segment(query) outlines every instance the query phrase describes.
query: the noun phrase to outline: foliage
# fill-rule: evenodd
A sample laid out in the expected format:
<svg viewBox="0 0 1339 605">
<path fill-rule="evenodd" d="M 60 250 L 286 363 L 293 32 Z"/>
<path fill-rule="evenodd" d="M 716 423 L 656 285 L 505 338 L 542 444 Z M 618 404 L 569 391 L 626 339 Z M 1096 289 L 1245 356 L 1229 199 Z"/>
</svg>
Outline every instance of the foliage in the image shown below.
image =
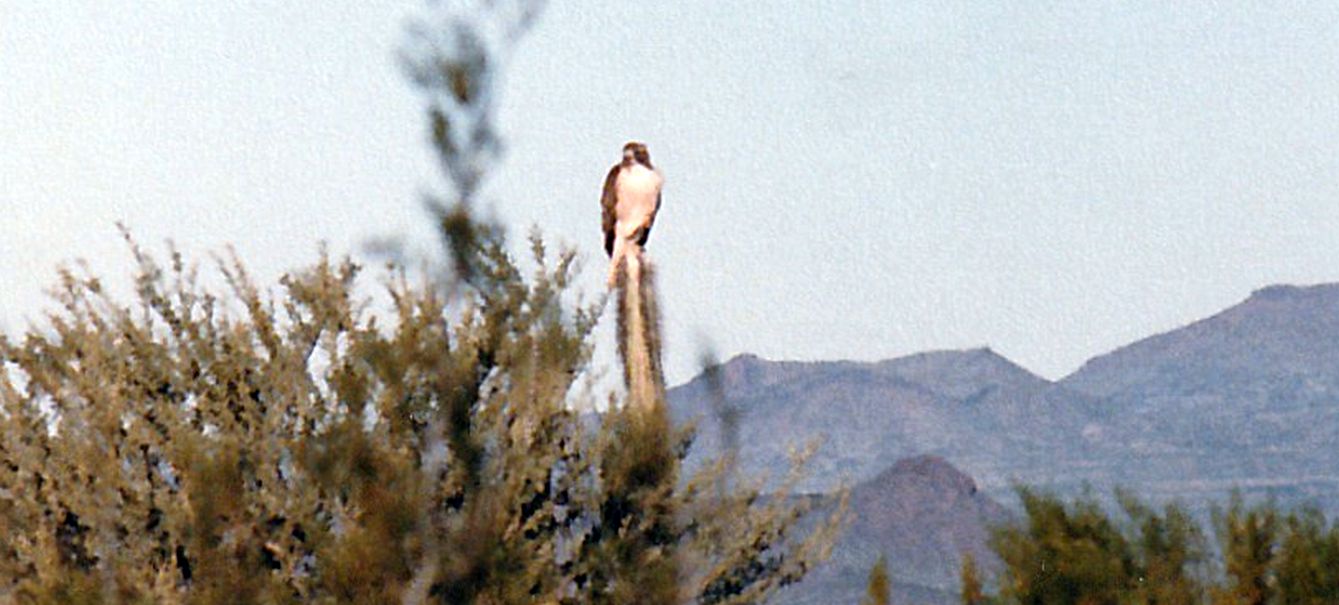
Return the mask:
<svg viewBox="0 0 1339 605">
<path fill-rule="evenodd" d="M 1275 583 L 1271 567 L 1275 557 L 1275 548 L 1280 529 L 1278 513 L 1268 506 L 1246 508 L 1241 499 L 1235 495 L 1227 511 L 1216 511 L 1215 516 L 1229 585 L 1216 589 L 1215 603 L 1242 605 L 1264 605 L 1274 601 Z"/>
<path fill-rule="evenodd" d="M 1025 524 L 998 529 L 992 545 L 1005 564 L 999 597 L 1003 603 L 1070 603 L 1263 605 L 1339 603 L 1339 524 L 1329 523 L 1319 512 L 1308 510 L 1284 513 L 1267 503 L 1248 507 L 1235 495 L 1228 507 L 1213 514 L 1221 560 L 1212 560 L 1200 526 L 1181 508 L 1171 504 L 1158 513 L 1127 494 L 1118 493 L 1124 518 L 1113 519 L 1091 497 L 1067 504 L 1054 497 L 1020 489 L 1027 517 Z"/>
<path fill-rule="evenodd" d="M 1288 514 L 1283 527 L 1284 536 L 1279 544 L 1275 568 L 1280 602 L 1293 604 L 1318 605 L 1325 603 L 1339 603 L 1339 523 L 1326 527 L 1325 517 L 1312 509 Z"/>
<path fill-rule="evenodd" d="M 1133 562 L 1129 547 L 1124 538 L 1093 500 L 1081 501 L 1069 507 L 1057 501 L 1038 496 L 1026 490 L 1019 491 L 1028 519 L 1027 528 L 1006 528 L 996 536 L 995 547 L 1007 567 L 1007 575 L 1001 589 L 1002 596 L 1023 603 L 1041 603 L 1084 602 L 1115 602 L 1120 593 L 1134 587 L 1131 581 Z"/>
<path fill-rule="evenodd" d="M 1224 556 L 1224 565 L 1227 577 L 1224 585 L 1214 592 L 1214 603 L 1235 605 L 1282 603 L 1291 604 L 1339 603 L 1339 524 L 1329 524 L 1320 512 L 1308 509 L 1283 513 L 1267 503 L 1249 507 L 1235 494 L 1227 508 L 1215 512 L 1215 522 Z"/>
<path fill-rule="evenodd" d="M 988 601 L 983 588 L 980 572 L 974 557 L 970 553 L 966 553 L 962 560 L 960 572 L 961 589 L 960 593 L 962 605 L 985 605 Z"/>
<path fill-rule="evenodd" d="M 1161 604 L 1187 604 L 1196 602 L 1204 588 L 1199 576 L 1206 557 L 1205 539 L 1201 530 L 1185 510 L 1175 505 L 1167 505 L 1160 515 L 1127 493 L 1118 493 L 1119 499 L 1128 520 L 1125 532 L 1130 538 L 1134 551 L 1137 588 L 1126 598 L 1136 603 Z"/>
<path fill-rule="evenodd" d="M 891 601 L 891 582 L 888 572 L 886 558 L 882 554 L 871 568 L 867 584 L 866 597 L 861 601 L 861 605 L 888 605 Z"/>
<path fill-rule="evenodd" d="M 692 434 L 669 426 L 660 382 L 645 406 L 617 400 L 599 417 L 574 383 L 590 366 L 591 334 L 601 306 L 572 304 L 573 252 L 550 253 L 538 237 L 531 239 L 532 274 L 510 256 L 500 226 L 477 221 L 473 199 L 500 149 L 491 121 L 501 49 L 520 37 L 537 12 L 533 2 L 452 3 L 440 20 L 414 30 L 425 49 L 414 65 L 415 80 L 430 96 L 429 122 L 455 198 L 434 202 L 452 269 L 450 278 L 413 281 L 397 268 L 385 279 L 386 311 L 359 295 L 359 266 L 323 255 L 314 266 L 285 276 L 276 297 L 261 290 L 236 258 L 217 263 L 227 287 L 206 288 L 197 268 L 172 250 L 166 266 L 126 236 L 137 265 L 135 298 L 128 304 L 109 294 L 97 277 L 63 271 L 46 327 L 0 343 L 0 599 L 23 603 L 755 603 L 803 576 L 829 549 L 844 507 L 803 537 L 793 533 L 805 511 L 781 493 L 762 498 L 760 478 L 744 481 L 722 462 L 688 478 L 679 474 Z M 656 294 L 649 285 L 642 294 L 650 306 Z"/>
</svg>

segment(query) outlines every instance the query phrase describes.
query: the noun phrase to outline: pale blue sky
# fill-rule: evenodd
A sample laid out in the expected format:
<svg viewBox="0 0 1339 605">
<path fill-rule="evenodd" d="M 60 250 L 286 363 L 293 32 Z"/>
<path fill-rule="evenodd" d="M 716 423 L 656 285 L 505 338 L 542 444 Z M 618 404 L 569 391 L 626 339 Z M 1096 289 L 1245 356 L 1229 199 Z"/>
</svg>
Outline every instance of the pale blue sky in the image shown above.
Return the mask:
<svg viewBox="0 0 1339 605">
<path fill-rule="evenodd" d="M 988 345 L 1046 377 L 1061 377 L 1092 355 L 1215 312 L 1266 284 L 1339 281 L 1339 4 L 1321 2 L 1252 7 L 1224 2 L 1127 3 L 811 2 L 768 11 L 757 3 L 706 1 L 649 3 L 553 1 L 509 69 L 501 119 L 511 154 L 488 188 L 498 214 L 522 234 L 529 223 L 581 248 L 589 262 L 584 287 L 596 292 L 603 277 L 596 197 L 604 174 L 627 138 L 645 139 L 667 178 L 665 205 L 649 247 L 660 268 L 672 381 L 691 376 L 700 342 L 712 343 L 723 356 L 746 350 L 781 359 L 882 358 L 924 350 Z M 322 238 L 336 251 L 354 251 L 370 237 L 399 233 L 426 248 L 433 239 L 417 196 L 440 185 L 424 135 L 420 101 L 393 58 L 416 1 L 214 3 L 148 1 L 120 11 L 95 2 L 0 4 L 0 324 L 12 332 L 40 313 L 57 262 L 84 256 L 104 275 L 124 275 L 130 264 L 112 223 L 122 219 L 148 244 L 171 237 L 196 254 L 233 244 L 263 278 L 311 261 Z"/>
</svg>

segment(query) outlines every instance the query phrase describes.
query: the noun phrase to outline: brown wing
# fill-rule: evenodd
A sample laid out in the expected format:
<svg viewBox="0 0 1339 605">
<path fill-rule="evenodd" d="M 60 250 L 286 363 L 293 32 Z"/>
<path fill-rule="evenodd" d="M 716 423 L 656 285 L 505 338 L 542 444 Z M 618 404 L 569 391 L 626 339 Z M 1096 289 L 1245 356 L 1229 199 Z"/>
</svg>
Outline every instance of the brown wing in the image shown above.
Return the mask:
<svg viewBox="0 0 1339 605">
<path fill-rule="evenodd" d="M 607 176 L 604 184 L 601 201 L 602 211 L 602 227 L 604 238 L 604 246 L 608 255 L 612 256 L 614 246 L 617 198 L 616 189 L 616 181 L 621 168 L 621 164 L 617 164 L 612 167 Z"/>
<path fill-rule="evenodd" d="M 660 208 L 663 195 L 658 193 L 655 210 L 654 210 L 645 227 L 640 230 L 638 242 L 638 246 L 645 246 L 649 238 L 649 235 Z"/>
</svg>

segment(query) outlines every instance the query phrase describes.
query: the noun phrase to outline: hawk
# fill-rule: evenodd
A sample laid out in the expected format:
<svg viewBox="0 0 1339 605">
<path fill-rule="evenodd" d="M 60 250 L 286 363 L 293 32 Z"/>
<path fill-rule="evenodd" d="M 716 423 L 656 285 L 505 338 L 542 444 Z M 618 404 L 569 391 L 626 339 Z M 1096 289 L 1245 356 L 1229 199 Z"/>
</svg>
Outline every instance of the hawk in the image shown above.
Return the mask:
<svg viewBox="0 0 1339 605">
<path fill-rule="evenodd" d="M 622 161 L 611 168 L 605 180 L 602 196 L 602 225 L 605 249 L 611 260 L 609 284 L 615 284 L 619 263 L 630 253 L 637 257 L 647 241 L 661 202 L 661 189 L 664 179 L 653 166 L 645 144 L 634 141 L 624 145 Z"/>
</svg>

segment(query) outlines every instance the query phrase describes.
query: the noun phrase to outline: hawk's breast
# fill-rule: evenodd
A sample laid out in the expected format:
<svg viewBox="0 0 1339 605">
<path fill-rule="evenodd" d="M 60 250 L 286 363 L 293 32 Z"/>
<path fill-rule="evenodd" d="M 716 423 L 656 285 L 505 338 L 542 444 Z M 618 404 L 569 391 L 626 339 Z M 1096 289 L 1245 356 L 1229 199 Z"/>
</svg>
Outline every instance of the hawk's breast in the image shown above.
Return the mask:
<svg viewBox="0 0 1339 605">
<path fill-rule="evenodd" d="M 648 223 L 655 213 L 663 178 L 654 171 L 639 164 L 623 169 L 618 178 L 616 187 L 617 203 L 615 208 L 619 234 L 625 236 Z"/>
</svg>

